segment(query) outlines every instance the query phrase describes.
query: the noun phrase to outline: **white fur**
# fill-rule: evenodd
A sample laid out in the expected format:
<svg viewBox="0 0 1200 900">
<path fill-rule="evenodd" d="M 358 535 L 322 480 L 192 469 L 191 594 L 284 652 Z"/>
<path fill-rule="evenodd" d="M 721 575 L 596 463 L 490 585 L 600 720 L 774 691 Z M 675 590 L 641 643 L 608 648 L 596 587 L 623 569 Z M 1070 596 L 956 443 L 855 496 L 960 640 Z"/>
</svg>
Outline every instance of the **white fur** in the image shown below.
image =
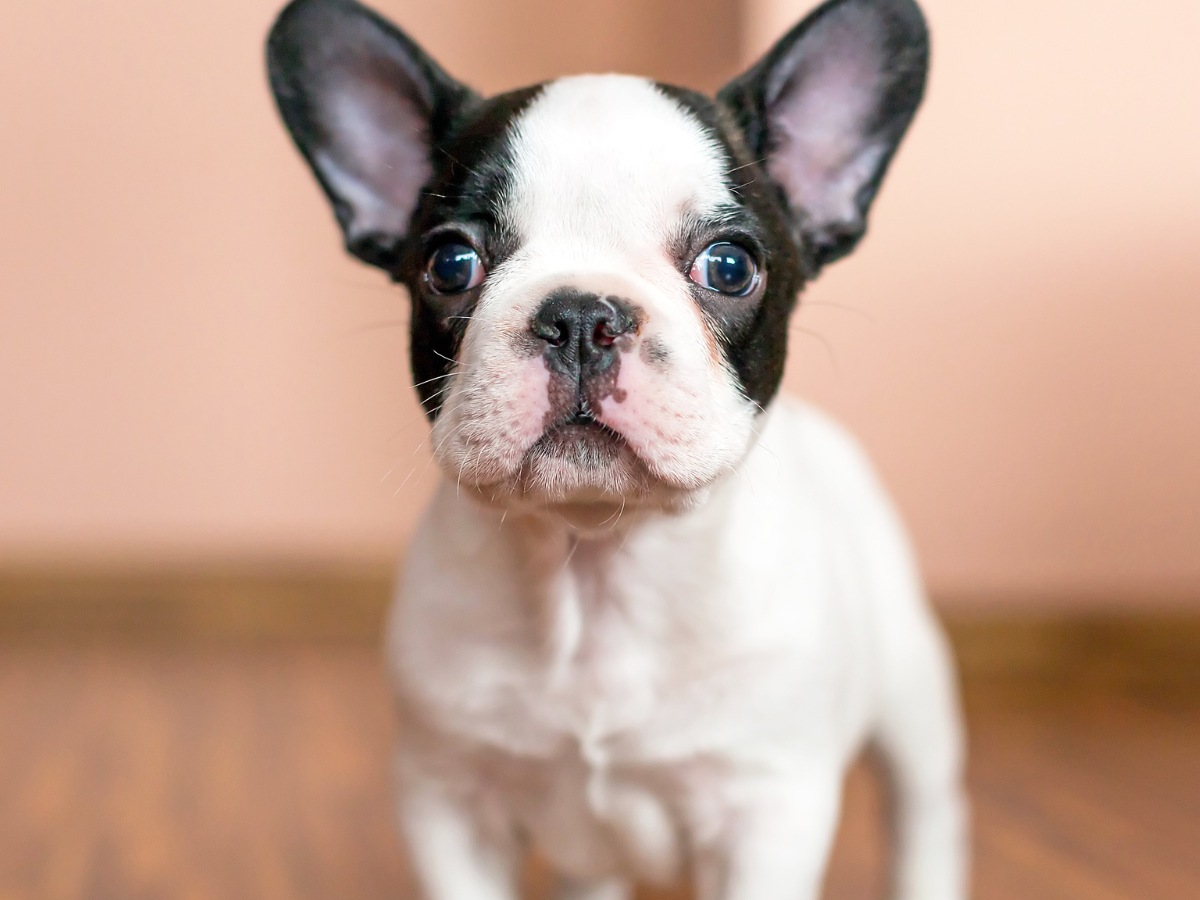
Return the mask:
<svg viewBox="0 0 1200 900">
<path fill-rule="evenodd" d="M 815 411 L 781 400 L 773 404 L 760 442 L 736 473 L 720 482 L 702 508 L 679 516 L 650 514 L 616 522 L 604 533 L 582 538 L 551 516 L 504 513 L 459 495 L 450 482 L 437 494 L 412 543 L 389 629 L 389 655 L 400 699 L 406 829 L 421 850 L 432 822 L 453 821 L 460 837 L 416 854 L 432 900 L 514 898 L 510 879 L 475 857 L 511 858 L 518 832 L 527 833 L 555 867 L 578 881 L 601 881 L 616 874 L 662 881 L 694 870 L 704 900 L 767 900 L 815 897 L 835 824 L 843 770 L 869 737 L 876 739 L 895 772 L 903 831 L 897 897 L 912 900 L 963 898 L 964 816 L 959 787 L 961 748 L 952 680 L 941 636 L 926 607 L 902 532 L 865 460 L 846 434 Z M 454 880 L 479 869 L 470 889 Z"/>
<path fill-rule="evenodd" d="M 700 900 L 815 900 L 835 826 L 843 771 L 867 740 L 875 740 L 893 769 L 901 834 L 894 896 L 900 900 L 963 900 L 966 826 L 959 786 L 962 751 L 952 676 L 941 634 L 927 608 L 902 530 L 860 451 L 838 427 L 813 410 L 780 399 L 761 414 L 744 398 L 714 349 L 668 244 L 689 213 L 719 208 L 729 198 L 720 151 L 679 107 L 643 80 L 610 77 L 569 79 L 551 86 L 518 122 L 517 200 L 507 212 L 522 249 L 490 276 L 467 334 L 450 398 L 433 432 L 436 455 L 449 476 L 415 532 L 390 620 L 388 647 L 400 714 L 401 823 L 429 900 L 513 900 L 521 837 L 526 834 L 564 877 L 563 899 L 623 900 L 631 879 L 694 878 Z M 628 485 L 593 485 L 581 471 L 577 486 L 513 485 L 541 432 L 549 375 L 540 358 L 516 350 L 541 297 L 562 284 L 629 297 L 648 313 L 639 341 L 653 337 L 669 349 L 669 363 L 657 369 L 631 348 L 621 356 L 620 384 L 628 396 L 604 401 L 600 419 L 623 436 L 655 488 L 626 507 Z"/>
</svg>

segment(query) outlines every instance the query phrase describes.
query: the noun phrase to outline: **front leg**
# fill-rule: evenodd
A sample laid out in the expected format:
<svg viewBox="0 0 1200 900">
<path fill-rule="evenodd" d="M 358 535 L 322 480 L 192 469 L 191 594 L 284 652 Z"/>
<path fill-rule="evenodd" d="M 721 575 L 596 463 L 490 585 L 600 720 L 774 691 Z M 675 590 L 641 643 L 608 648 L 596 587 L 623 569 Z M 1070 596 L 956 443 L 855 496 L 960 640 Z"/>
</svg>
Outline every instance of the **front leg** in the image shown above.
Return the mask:
<svg viewBox="0 0 1200 900">
<path fill-rule="evenodd" d="M 818 900 L 840 809 L 841 770 L 831 766 L 827 772 L 815 773 L 800 779 L 756 785 L 747 803 L 741 805 L 721 838 L 698 856 L 695 877 L 698 900 Z"/>
<path fill-rule="evenodd" d="M 512 836 L 487 826 L 464 801 L 438 784 L 405 773 L 401 770 L 398 815 L 401 830 L 407 844 L 410 860 L 420 885 L 424 900 L 517 900 L 517 869 L 519 850 Z"/>
</svg>

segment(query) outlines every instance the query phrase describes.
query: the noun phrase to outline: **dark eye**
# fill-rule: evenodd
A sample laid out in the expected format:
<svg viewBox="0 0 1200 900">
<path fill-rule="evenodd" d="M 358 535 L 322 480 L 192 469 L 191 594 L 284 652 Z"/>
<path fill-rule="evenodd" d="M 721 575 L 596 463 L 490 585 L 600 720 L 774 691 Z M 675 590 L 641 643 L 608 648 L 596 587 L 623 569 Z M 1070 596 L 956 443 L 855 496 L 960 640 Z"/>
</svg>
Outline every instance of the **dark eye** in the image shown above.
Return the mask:
<svg viewBox="0 0 1200 900">
<path fill-rule="evenodd" d="M 752 291 L 758 280 L 758 266 L 750 252 L 741 246 L 728 242 L 719 242 L 711 245 L 701 252 L 694 262 L 689 276 L 692 281 L 707 289 L 731 296 L 744 296 Z"/>
<path fill-rule="evenodd" d="M 428 282 L 435 292 L 445 294 L 459 293 L 479 285 L 484 279 L 484 268 L 476 251 L 465 244 L 452 241 L 438 246 L 429 256 L 426 266 L 426 271 Z"/>
</svg>

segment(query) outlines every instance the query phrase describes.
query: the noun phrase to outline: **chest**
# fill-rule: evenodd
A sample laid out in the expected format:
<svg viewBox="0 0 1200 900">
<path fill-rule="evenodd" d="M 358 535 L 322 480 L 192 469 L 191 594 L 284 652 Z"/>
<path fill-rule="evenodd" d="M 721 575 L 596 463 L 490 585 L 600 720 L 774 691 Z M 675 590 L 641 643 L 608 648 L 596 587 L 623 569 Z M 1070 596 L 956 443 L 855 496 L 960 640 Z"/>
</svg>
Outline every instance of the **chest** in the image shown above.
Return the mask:
<svg viewBox="0 0 1200 900">
<path fill-rule="evenodd" d="M 737 655 L 703 652 L 696 643 L 662 645 L 623 618 L 590 617 L 569 655 L 537 657 L 514 652 L 502 684 L 493 668 L 490 688 L 470 717 L 455 713 L 447 723 L 456 742 L 473 747 L 470 771 L 482 796 L 528 833 L 561 870 L 586 878 L 631 869 L 650 881 L 675 878 L 691 847 L 724 830 L 734 817 L 739 774 L 766 765 L 787 769 L 829 735 L 827 693 L 814 688 L 813 658 L 789 647 L 760 648 Z"/>
<path fill-rule="evenodd" d="M 662 656 L 619 634 L 609 634 L 603 650 L 591 640 L 597 636 L 591 629 L 571 660 L 531 670 L 494 695 L 491 710 L 469 722 L 457 719 L 457 739 L 473 747 L 474 763 L 468 768 L 483 801 L 496 806 L 506 820 L 528 835 L 558 869 L 583 880 L 631 870 L 650 882 L 677 878 L 697 833 L 719 830 L 729 813 L 723 797 L 736 751 L 722 736 L 735 731 L 744 738 L 745 729 L 718 725 L 723 683 L 740 680 L 735 673 L 684 678 L 665 664 Z"/>
<path fill-rule="evenodd" d="M 393 647 L 399 679 L 448 734 L 465 742 L 529 760 L 569 759 L 584 767 L 672 767 L 689 758 L 737 756 L 749 747 L 794 742 L 804 725 L 827 726 L 830 704 L 838 704 L 848 641 L 820 569 L 809 565 L 800 580 L 786 565 L 749 566 L 723 546 L 680 555 L 678 540 L 642 540 L 632 545 L 566 547 L 561 557 L 536 567 L 511 565 L 516 554 L 498 554 L 489 566 L 456 566 L 447 587 L 432 594 L 428 578 L 396 610 Z"/>
<path fill-rule="evenodd" d="M 782 772 L 841 737 L 846 695 L 845 639 L 822 570 L 795 554 L 764 559 L 728 546 L 645 536 L 631 545 L 556 548 L 546 539 L 536 546 L 550 561 L 514 562 L 533 558 L 487 542 L 469 564 L 442 565 L 416 576 L 393 614 L 393 658 L 399 683 L 433 726 L 436 750 L 457 760 L 455 779 L 474 784 L 478 797 L 534 839 L 559 869 L 582 878 L 631 868 L 650 880 L 671 878 L 693 844 L 721 830 L 733 817 L 739 776 L 769 767 Z M 436 562 L 436 547 L 416 558 Z"/>
<path fill-rule="evenodd" d="M 742 613 L 728 597 L 738 590 L 718 569 L 672 570 L 667 573 L 634 559 L 611 559 L 580 548 L 569 565 L 539 584 L 522 584 L 521 608 L 535 610 L 536 619 L 480 654 L 478 645 L 463 645 L 456 676 L 474 686 L 475 714 L 457 718 L 462 727 L 477 729 L 482 741 L 503 732 L 499 744 L 535 758 L 567 752 L 590 764 L 648 765 L 673 763 L 686 746 L 692 752 L 710 749 L 747 711 L 747 696 L 767 704 L 773 699 L 762 684 L 795 685 L 799 667 L 819 662 L 798 652 L 795 624 Z M 752 585 L 743 603 L 753 603 Z"/>
</svg>

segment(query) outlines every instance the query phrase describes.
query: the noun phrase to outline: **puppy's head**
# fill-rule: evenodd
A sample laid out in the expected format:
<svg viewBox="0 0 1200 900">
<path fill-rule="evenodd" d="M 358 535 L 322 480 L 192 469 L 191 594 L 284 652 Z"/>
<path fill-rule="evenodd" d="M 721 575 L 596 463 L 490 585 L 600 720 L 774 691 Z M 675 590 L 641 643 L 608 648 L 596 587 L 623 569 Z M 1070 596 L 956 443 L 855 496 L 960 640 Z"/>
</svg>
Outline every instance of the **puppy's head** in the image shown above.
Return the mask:
<svg viewBox="0 0 1200 900">
<path fill-rule="evenodd" d="M 407 285 L 412 297 L 411 351 L 414 380 L 433 429 L 432 441 L 439 464 L 464 485 L 500 502 L 685 505 L 735 466 L 752 445 L 756 418 L 776 393 L 783 373 L 789 314 L 806 279 L 852 249 L 864 232 L 869 205 L 923 92 L 927 55 L 925 23 L 912 0 L 829 0 L 783 38 L 760 63 L 710 99 L 690 91 L 627 76 L 580 76 L 484 99 L 454 80 L 401 32 L 352 0 L 296 0 L 282 13 L 268 41 L 269 74 L 283 118 L 333 205 L 350 252 Z"/>
</svg>

